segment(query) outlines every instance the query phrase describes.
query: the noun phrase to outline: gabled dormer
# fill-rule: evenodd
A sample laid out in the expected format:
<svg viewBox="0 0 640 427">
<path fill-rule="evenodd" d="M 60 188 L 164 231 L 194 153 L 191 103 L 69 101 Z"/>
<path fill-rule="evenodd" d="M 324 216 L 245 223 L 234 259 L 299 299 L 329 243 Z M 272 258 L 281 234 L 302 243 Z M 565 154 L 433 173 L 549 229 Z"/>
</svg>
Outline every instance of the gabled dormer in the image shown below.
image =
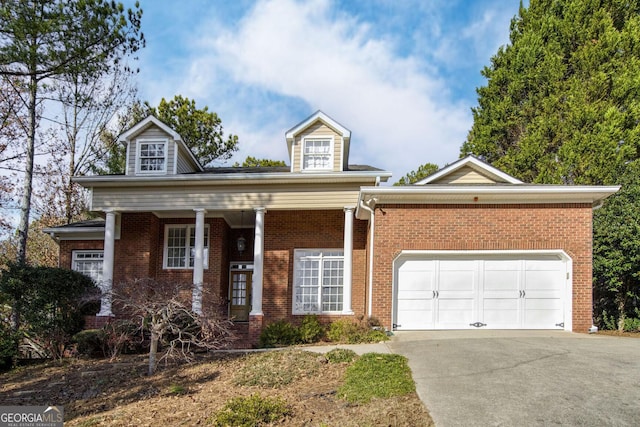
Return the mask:
<svg viewBox="0 0 640 427">
<path fill-rule="evenodd" d="M 343 126 L 322 112 L 318 111 L 285 133 L 286 137 L 292 172 L 313 173 L 339 172 L 347 170 L 351 132 Z"/>
<path fill-rule="evenodd" d="M 118 141 L 126 145 L 126 162 L 125 175 L 156 176 L 172 175 L 202 171 L 203 169 L 193 154 L 186 145 L 179 134 L 154 116 L 149 116 L 138 123 L 120 136 Z"/>
<path fill-rule="evenodd" d="M 441 184 L 521 184 L 523 182 L 482 161 L 475 157 L 470 155 L 451 164 L 443 168 L 424 179 L 415 183 L 414 185 Z"/>
</svg>

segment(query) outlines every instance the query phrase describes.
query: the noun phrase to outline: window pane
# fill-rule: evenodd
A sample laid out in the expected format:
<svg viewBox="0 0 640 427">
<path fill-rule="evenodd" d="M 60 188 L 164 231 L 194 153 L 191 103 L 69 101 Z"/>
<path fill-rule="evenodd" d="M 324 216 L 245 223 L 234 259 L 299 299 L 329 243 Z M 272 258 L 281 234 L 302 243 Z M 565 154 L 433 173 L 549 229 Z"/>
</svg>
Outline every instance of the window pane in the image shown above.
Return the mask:
<svg viewBox="0 0 640 427">
<path fill-rule="evenodd" d="M 310 139 L 304 141 L 303 158 L 303 169 L 331 169 L 331 140 L 327 139 L 318 140 Z"/>
<path fill-rule="evenodd" d="M 186 227 L 169 227 L 167 231 L 168 234 L 167 239 L 167 267 L 175 268 L 184 267 L 186 266 L 186 231 L 187 231 Z"/>
<path fill-rule="evenodd" d="M 165 171 L 165 157 L 166 143 L 140 143 L 140 171 Z"/>
<path fill-rule="evenodd" d="M 81 273 L 91 278 L 98 284 L 102 281 L 103 260 L 104 256 L 103 251 L 93 251 L 91 252 L 74 252 L 73 255 L 72 269 Z"/>
<path fill-rule="evenodd" d="M 171 226 L 167 228 L 166 265 L 169 268 L 193 268 L 195 261 L 195 226 L 189 225 L 183 225 L 181 226 Z M 205 224 L 204 237 L 204 248 L 203 255 L 204 267 L 208 269 L 208 249 L 209 239 L 208 234 L 209 230 L 209 226 Z"/>
<path fill-rule="evenodd" d="M 294 262 L 294 313 L 342 312 L 343 290 L 343 272 L 344 264 L 342 251 L 296 250 Z"/>
</svg>

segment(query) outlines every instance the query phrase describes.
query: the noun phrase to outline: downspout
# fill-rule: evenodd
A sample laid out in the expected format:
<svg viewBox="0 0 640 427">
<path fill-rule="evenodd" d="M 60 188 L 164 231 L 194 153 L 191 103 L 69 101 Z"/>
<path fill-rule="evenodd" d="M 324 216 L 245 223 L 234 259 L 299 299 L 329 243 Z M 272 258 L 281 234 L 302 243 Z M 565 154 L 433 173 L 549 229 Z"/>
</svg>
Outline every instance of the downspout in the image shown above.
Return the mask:
<svg viewBox="0 0 640 427">
<path fill-rule="evenodd" d="M 370 236 L 369 259 L 368 289 L 367 308 L 367 315 L 370 316 L 372 315 L 372 302 L 373 280 L 373 271 L 374 249 L 375 227 L 375 208 L 371 209 L 367 204 L 375 203 L 376 199 L 374 198 L 370 198 L 366 205 L 363 200 L 360 200 L 360 207 L 364 209 L 370 213 L 370 225 L 371 229 Z"/>
</svg>

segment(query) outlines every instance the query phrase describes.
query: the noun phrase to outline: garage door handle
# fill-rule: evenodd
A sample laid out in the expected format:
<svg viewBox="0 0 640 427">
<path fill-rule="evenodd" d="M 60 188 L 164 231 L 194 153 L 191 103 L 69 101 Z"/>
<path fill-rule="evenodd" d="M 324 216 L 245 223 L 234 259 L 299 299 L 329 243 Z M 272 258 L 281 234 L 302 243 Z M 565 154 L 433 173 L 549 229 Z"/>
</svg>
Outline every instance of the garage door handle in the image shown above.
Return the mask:
<svg viewBox="0 0 640 427">
<path fill-rule="evenodd" d="M 432 291 L 433 293 L 432 299 L 433 297 L 434 299 L 439 297 L 439 291 L 434 290 Z"/>
<path fill-rule="evenodd" d="M 518 291 L 520 292 L 520 298 L 524 298 L 526 294 L 527 293 L 523 290 Z"/>
</svg>

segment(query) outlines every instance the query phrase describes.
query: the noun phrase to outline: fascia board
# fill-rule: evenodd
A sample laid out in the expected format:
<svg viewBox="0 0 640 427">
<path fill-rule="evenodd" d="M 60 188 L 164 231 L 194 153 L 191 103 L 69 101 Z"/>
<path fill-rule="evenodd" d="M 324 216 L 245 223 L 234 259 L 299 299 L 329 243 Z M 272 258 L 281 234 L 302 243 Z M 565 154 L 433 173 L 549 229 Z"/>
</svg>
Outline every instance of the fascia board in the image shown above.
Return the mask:
<svg viewBox="0 0 640 427">
<path fill-rule="evenodd" d="M 351 135 L 351 131 L 346 128 L 330 117 L 321 111 L 317 111 L 306 119 L 286 132 L 285 136 L 288 141 L 292 141 L 295 137 L 298 134 L 304 130 L 310 125 L 317 120 L 321 120 L 323 123 L 332 128 L 339 133 L 346 139 L 350 139 Z"/>
<path fill-rule="evenodd" d="M 468 156 L 447 166 L 424 179 L 415 183 L 415 185 L 425 185 L 437 180 L 444 176 L 448 175 L 467 165 L 471 165 L 471 167 L 477 171 L 483 171 L 487 174 L 492 175 L 504 180 L 506 182 L 512 184 L 522 184 L 522 181 L 472 156 Z"/>
<path fill-rule="evenodd" d="M 545 195 L 550 200 L 557 203 L 559 199 L 549 197 L 561 195 L 565 197 L 565 201 L 570 202 L 577 200 L 588 200 L 592 202 L 603 199 L 617 192 L 621 186 L 569 186 L 535 185 L 489 186 L 467 186 L 453 187 L 449 185 L 441 186 L 413 187 L 361 187 L 359 198 L 364 201 L 373 198 L 378 198 L 378 203 L 382 203 L 386 200 L 393 200 L 395 196 L 403 196 L 403 203 L 429 203 L 429 196 L 463 195 L 474 196 L 490 195 L 499 196 L 505 196 L 504 199 L 514 203 L 518 202 L 545 203 Z M 531 196 L 541 196 L 532 200 Z M 493 204 L 499 201 L 492 201 Z"/>
<path fill-rule="evenodd" d="M 287 173 L 243 174 L 232 173 L 223 175 L 217 174 L 190 174 L 170 176 L 128 176 L 124 175 L 114 176 L 86 176 L 74 177 L 73 181 L 85 187 L 96 187 L 107 186 L 111 187 L 124 186 L 155 186 L 180 184 L 211 185 L 223 185 L 246 184 L 250 183 L 269 184 L 304 182 L 314 183 L 333 182 L 352 182 L 362 180 L 374 180 L 378 178 L 389 178 L 392 173 L 383 171 L 366 172 L 317 173 Z"/>
<path fill-rule="evenodd" d="M 181 136 L 174 130 L 158 119 L 154 116 L 150 115 L 144 119 L 139 122 L 128 130 L 122 133 L 118 138 L 118 142 L 125 142 L 129 140 L 140 132 L 147 128 L 149 125 L 153 124 L 159 127 L 163 131 L 171 136 L 175 140 L 182 140 Z"/>
</svg>

